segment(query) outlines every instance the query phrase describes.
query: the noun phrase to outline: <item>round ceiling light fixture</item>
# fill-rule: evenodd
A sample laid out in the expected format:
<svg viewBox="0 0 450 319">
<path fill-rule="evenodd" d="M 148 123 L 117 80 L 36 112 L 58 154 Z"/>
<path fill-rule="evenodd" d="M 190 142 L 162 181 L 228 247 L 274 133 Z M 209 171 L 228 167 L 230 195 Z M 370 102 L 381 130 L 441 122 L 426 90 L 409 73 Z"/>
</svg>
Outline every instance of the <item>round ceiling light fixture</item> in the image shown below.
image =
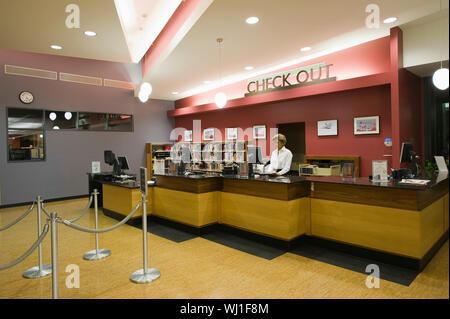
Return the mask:
<svg viewBox="0 0 450 319">
<path fill-rule="evenodd" d="M 96 32 L 87 30 L 87 31 L 84 32 L 85 35 L 92 37 L 96 36 Z"/>
<path fill-rule="evenodd" d="M 70 112 L 65 112 L 64 116 L 66 120 L 70 120 L 72 117 L 72 113 Z"/>
<path fill-rule="evenodd" d="M 51 45 L 50 47 L 55 50 L 62 50 L 62 47 L 58 45 Z"/>
<path fill-rule="evenodd" d="M 248 71 L 251 70 L 255 69 L 254 68 L 253 66 L 246 66 L 244 69 Z"/>
<path fill-rule="evenodd" d="M 449 69 L 445 68 L 440 68 L 434 72 L 432 79 L 433 83 L 437 88 L 441 90 L 447 90 L 445 89 L 449 88 Z"/>
<path fill-rule="evenodd" d="M 152 92 L 152 88 L 151 84 L 147 82 L 143 82 L 140 87 L 138 95 L 139 100 L 143 103 L 147 102 Z"/>
<path fill-rule="evenodd" d="M 218 92 L 215 96 L 215 103 L 218 108 L 222 108 L 226 105 L 227 101 L 227 97 L 225 93 L 223 92 Z"/>
<path fill-rule="evenodd" d="M 306 52 L 311 50 L 311 47 L 307 46 L 308 47 L 304 47 L 299 50 L 302 52 Z"/>
<path fill-rule="evenodd" d="M 259 18 L 254 16 L 250 17 L 249 17 L 245 20 L 247 24 L 255 24 L 259 22 Z"/>
<path fill-rule="evenodd" d="M 384 25 L 385 24 L 389 24 L 394 22 L 398 20 L 398 18 L 396 17 L 390 17 L 383 20 Z"/>
</svg>

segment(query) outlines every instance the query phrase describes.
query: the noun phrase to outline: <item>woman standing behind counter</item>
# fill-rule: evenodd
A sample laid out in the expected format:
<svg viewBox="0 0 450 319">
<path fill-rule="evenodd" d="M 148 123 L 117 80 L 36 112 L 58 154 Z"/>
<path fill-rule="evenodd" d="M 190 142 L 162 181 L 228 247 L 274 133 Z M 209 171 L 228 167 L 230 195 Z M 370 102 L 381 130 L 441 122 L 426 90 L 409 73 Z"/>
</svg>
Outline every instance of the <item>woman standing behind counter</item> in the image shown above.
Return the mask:
<svg viewBox="0 0 450 319">
<path fill-rule="evenodd" d="M 270 163 L 266 171 L 269 173 L 273 173 L 280 176 L 285 174 L 289 172 L 291 165 L 293 156 L 290 150 L 285 147 L 287 143 L 286 137 L 282 134 L 277 134 L 272 138 L 273 142 L 277 144 L 277 149 L 272 152 L 271 156 Z"/>
</svg>

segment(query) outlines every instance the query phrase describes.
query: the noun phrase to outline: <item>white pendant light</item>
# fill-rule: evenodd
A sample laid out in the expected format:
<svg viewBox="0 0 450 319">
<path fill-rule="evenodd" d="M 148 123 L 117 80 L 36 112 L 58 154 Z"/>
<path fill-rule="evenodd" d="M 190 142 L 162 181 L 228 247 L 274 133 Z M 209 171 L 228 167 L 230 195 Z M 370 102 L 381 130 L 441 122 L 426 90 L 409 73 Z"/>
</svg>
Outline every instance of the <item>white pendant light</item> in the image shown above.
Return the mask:
<svg viewBox="0 0 450 319">
<path fill-rule="evenodd" d="M 445 41 L 441 41 L 440 51 L 441 59 L 441 68 L 435 71 L 432 78 L 432 81 L 436 88 L 437 88 L 441 90 L 446 90 L 449 86 L 449 72 L 448 68 L 443 68 L 442 63 L 442 43 Z M 440 13 L 442 10 L 442 1 L 440 1 Z M 442 28 L 441 30 L 441 36 L 442 34 Z"/>
<path fill-rule="evenodd" d="M 146 103 L 148 100 L 152 92 L 152 88 L 151 84 L 147 82 L 143 82 L 140 87 L 138 95 L 139 100 L 143 103 Z"/>
<path fill-rule="evenodd" d="M 227 97 L 225 93 L 223 92 L 218 92 L 215 96 L 215 103 L 218 108 L 222 108 L 226 105 L 227 101 Z"/>
<path fill-rule="evenodd" d="M 222 108 L 226 105 L 227 101 L 227 95 L 223 92 L 219 91 L 221 92 L 216 93 L 215 98 L 215 103 L 218 108 Z M 219 53 L 220 71 L 220 80 L 222 83 L 221 66 L 221 44 L 223 41 L 223 39 L 221 38 L 217 38 L 217 41 L 219 45 Z"/>
<path fill-rule="evenodd" d="M 149 95 L 144 92 L 145 91 L 140 90 L 138 96 L 139 100 L 143 103 L 146 103 L 148 101 L 149 97 Z"/>
<path fill-rule="evenodd" d="M 441 68 L 434 72 L 432 79 L 434 86 L 441 90 L 447 90 L 445 89 L 449 88 L 449 69 L 445 68 Z"/>
</svg>

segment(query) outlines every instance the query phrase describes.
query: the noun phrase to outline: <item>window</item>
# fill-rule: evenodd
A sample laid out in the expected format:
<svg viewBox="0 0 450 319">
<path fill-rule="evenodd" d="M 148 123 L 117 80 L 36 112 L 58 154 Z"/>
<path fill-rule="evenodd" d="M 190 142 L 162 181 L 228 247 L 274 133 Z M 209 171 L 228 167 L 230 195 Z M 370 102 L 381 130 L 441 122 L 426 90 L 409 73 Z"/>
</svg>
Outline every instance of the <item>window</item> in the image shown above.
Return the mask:
<svg viewBox="0 0 450 319">
<path fill-rule="evenodd" d="M 125 114 L 114 114 L 66 111 L 43 110 L 14 108 L 6 108 L 8 123 L 7 127 L 8 133 L 8 161 L 15 161 L 40 160 L 45 160 L 45 131 L 66 130 L 109 131 L 128 132 L 133 132 L 133 115 Z"/>
<path fill-rule="evenodd" d="M 107 130 L 106 129 L 106 114 L 100 113 L 90 113 L 80 112 L 78 115 L 78 129 L 82 130 L 101 131 Z"/>
<path fill-rule="evenodd" d="M 132 115 L 116 114 L 108 114 L 108 118 L 107 129 L 111 131 L 133 131 L 132 122 Z"/>
<path fill-rule="evenodd" d="M 43 120 L 43 110 L 23 109 L 7 108 L 8 128 L 8 161 L 15 161 L 40 160 L 45 160 L 44 143 Z"/>
</svg>

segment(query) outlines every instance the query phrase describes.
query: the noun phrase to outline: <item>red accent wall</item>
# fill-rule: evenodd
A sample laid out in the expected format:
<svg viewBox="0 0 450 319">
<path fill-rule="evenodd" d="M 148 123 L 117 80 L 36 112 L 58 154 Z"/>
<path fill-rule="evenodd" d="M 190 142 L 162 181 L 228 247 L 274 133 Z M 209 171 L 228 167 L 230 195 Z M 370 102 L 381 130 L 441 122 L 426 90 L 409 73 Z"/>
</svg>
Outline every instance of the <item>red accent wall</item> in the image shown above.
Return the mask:
<svg viewBox="0 0 450 319">
<path fill-rule="evenodd" d="M 202 129 L 214 127 L 221 131 L 221 136 L 225 137 L 225 127 L 239 127 L 243 129 L 251 128 L 255 125 L 266 125 L 266 132 L 267 138 L 263 143 L 266 147 L 266 156 L 270 156 L 270 128 L 275 128 L 277 124 L 299 122 L 305 122 L 305 132 L 306 154 L 311 155 L 345 155 L 360 156 L 361 166 L 360 176 L 371 176 L 371 161 L 387 159 L 382 155 L 391 153 L 384 145 L 384 139 L 391 136 L 390 97 L 390 85 L 379 86 L 307 97 L 291 101 L 270 103 L 246 108 L 241 108 L 211 112 L 175 118 L 175 128 L 193 129 L 193 120 L 201 120 Z M 353 135 L 353 117 L 380 115 L 380 134 L 374 135 Z M 338 136 L 322 137 L 317 137 L 317 121 L 338 119 Z M 239 135 L 239 139 L 249 139 Z M 287 147 L 289 148 L 289 139 Z"/>
<path fill-rule="evenodd" d="M 334 65 L 330 67 L 330 77 L 337 77 L 337 81 L 347 79 L 388 72 L 390 71 L 390 37 L 387 36 L 336 52 L 285 68 L 270 73 L 271 74 L 323 62 Z M 213 90 L 188 97 L 175 101 L 175 109 L 205 104 L 213 102 L 215 94 L 219 91 L 225 92 L 229 99 L 242 98 L 247 91 L 247 80 L 245 80 L 225 86 L 219 89 Z"/>
</svg>

